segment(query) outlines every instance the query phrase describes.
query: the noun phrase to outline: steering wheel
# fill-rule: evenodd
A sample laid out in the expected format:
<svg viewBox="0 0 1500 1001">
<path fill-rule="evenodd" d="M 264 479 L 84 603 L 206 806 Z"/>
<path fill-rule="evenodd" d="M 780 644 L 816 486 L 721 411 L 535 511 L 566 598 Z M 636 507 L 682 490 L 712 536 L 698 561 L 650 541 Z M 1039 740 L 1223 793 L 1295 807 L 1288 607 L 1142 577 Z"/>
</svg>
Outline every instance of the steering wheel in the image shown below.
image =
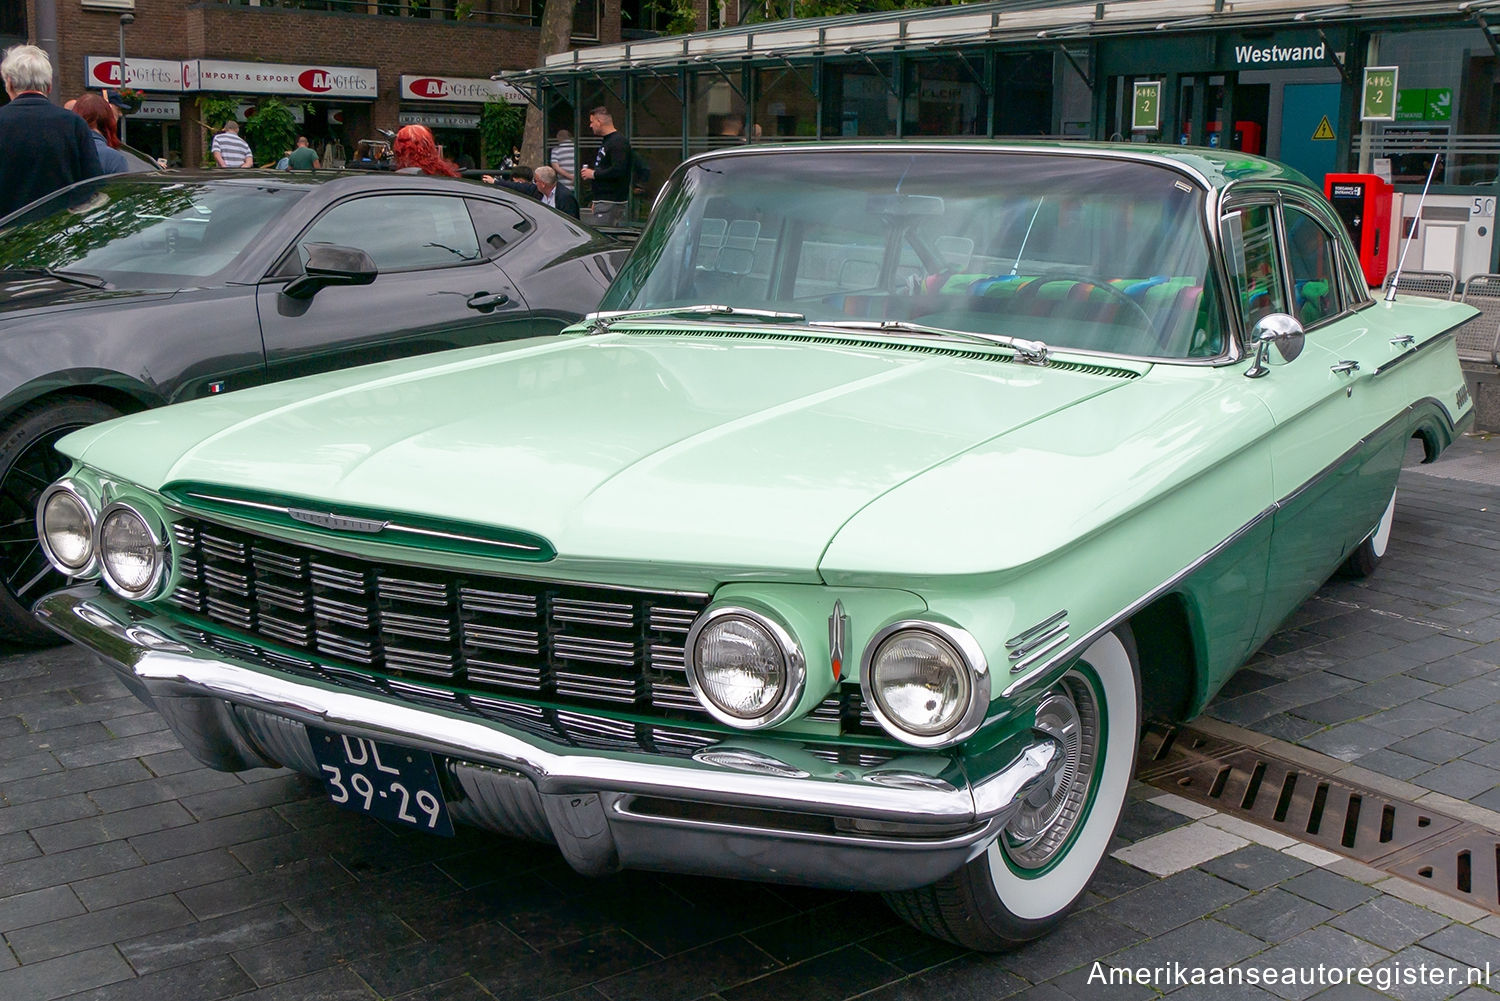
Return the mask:
<svg viewBox="0 0 1500 1001">
<path fill-rule="evenodd" d="M 1068 281 L 1104 291 L 1111 300 L 1128 305 L 1144 330 L 1151 331 L 1154 325 L 1152 319 L 1138 302 L 1116 286 L 1104 280 L 1081 274 L 1066 272 L 1054 272 L 1041 275 L 1031 280 L 1017 295 L 1017 303 L 1028 303 L 1039 296 L 1042 287 L 1053 281 Z"/>
</svg>

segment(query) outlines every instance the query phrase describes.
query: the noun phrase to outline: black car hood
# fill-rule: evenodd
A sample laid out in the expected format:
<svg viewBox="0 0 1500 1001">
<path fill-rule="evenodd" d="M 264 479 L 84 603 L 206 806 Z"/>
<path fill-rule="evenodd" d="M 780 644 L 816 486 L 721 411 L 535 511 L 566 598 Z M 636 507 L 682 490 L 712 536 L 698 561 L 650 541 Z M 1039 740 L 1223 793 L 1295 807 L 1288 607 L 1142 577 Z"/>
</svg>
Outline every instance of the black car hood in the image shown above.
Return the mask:
<svg viewBox="0 0 1500 1001">
<path fill-rule="evenodd" d="M 19 312 L 29 313 L 80 308 L 132 300 L 148 300 L 169 298 L 176 293 L 172 289 L 139 290 L 104 288 L 90 288 L 75 283 L 38 275 L 27 275 L 12 273 L 0 273 L 0 321 Z"/>
</svg>

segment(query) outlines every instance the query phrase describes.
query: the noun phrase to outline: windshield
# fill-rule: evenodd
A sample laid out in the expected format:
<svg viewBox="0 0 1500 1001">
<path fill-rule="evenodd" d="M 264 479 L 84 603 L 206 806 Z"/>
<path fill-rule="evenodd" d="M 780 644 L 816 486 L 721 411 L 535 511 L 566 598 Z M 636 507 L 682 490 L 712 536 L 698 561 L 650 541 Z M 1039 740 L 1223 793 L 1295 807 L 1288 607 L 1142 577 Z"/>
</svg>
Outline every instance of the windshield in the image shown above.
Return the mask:
<svg viewBox="0 0 1500 1001">
<path fill-rule="evenodd" d="M 43 268 L 94 275 L 119 288 L 161 288 L 201 282 L 226 270 L 252 239 L 289 205 L 303 196 L 304 190 L 199 181 L 166 183 L 111 175 L 65 189 L 0 227 L 0 261 L 8 268 Z"/>
<path fill-rule="evenodd" d="M 894 321 L 965 332 L 1043 341 L 1046 345 L 1156 358 L 1214 357 L 1225 349 L 1224 328 L 1213 287 L 1201 192 L 1175 171 L 1149 164 L 1064 153 L 823 149 L 723 157 L 687 167 L 659 204 L 639 245 L 600 308 L 611 311 L 707 303 L 801 313 L 811 322 Z"/>
</svg>

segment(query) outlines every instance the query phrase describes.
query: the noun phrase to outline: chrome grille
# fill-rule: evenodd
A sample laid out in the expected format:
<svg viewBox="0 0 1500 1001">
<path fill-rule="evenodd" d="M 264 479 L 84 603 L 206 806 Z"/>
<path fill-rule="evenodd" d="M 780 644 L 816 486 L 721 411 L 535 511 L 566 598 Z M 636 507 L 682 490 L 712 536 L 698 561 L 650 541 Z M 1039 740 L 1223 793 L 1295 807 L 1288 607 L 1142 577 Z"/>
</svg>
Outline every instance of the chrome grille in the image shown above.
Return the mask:
<svg viewBox="0 0 1500 1001">
<path fill-rule="evenodd" d="M 315 656 L 325 669 L 349 684 L 380 687 L 420 700 L 449 698 L 454 688 L 524 695 L 564 703 L 632 708 L 669 716 L 706 716 L 685 682 L 683 646 L 689 626 L 708 601 L 707 596 L 646 592 L 388 565 L 274 540 L 202 520 L 188 519 L 173 525 L 180 579 L 169 599 L 181 609 L 257 639 Z M 279 654 L 288 666 L 311 663 Z"/>
</svg>

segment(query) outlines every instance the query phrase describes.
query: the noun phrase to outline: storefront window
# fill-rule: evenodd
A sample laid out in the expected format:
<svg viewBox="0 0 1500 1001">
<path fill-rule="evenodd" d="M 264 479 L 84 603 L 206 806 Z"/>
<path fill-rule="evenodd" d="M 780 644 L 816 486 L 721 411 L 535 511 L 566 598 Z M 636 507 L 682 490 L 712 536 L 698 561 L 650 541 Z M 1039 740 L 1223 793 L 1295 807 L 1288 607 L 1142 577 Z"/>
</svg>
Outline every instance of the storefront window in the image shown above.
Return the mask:
<svg viewBox="0 0 1500 1001">
<path fill-rule="evenodd" d="M 830 62 L 825 69 L 825 103 L 822 133 L 826 138 L 865 136 L 891 136 L 895 134 L 895 123 L 898 110 L 894 84 L 894 60 L 889 57 L 872 57 L 871 62 Z"/>
<path fill-rule="evenodd" d="M 816 136 L 817 114 L 815 78 L 818 71 L 815 64 L 806 63 L 788 67 L 765 68 L 758 71 L 756 77 L 755 125 L 761 129 L 755 141 L 774 141 L 780 139 L 810 139 Z"/>
<path fill-rule="evenodd" d="M 689 96 L 687 153 L 691 155 L 712 149 L 744 143 L 748 126 L 744 96 L 744 76 L 739 67 L 723 67 L 723 72 L 706 69 L 687 75 L 687 92 Z"/>
<path fill-rule="evenodd" d="M 656 192 L 672 169 L 681 161 L 683 104 L 679 88 L 680 76 L 674 72 L 661 75 L 637 78 L 633 87 L 630 143 L 635 162 L 632 186 L 638 215 L 644 216 Z"/>
<path fill-rule="evenodd" d="M 1482 28 L 1384 33 L 1378 39 L 1380 64 L 1399 67 L 1396 121 L 1377 126 L 1373 156 L 1389 160 L 1393 182 L 1419 184 L 1425 181 L 1436 153 L 1445 153 L 1443 167 L 1434 182 L 1453 184 L 1493 183 L 1500 172 L 1500 61 L 1485 40 Z"/>
<path fill-rule="evenodd" d="M 905 65 L 906 83 L 903 105 L 903 134 L 907 136 L 949 136 L 982 135 L 986 130 L 986 100 L 978 82 L 983 79 L 983 58 L 976 56 L 909 60 Z"/>
<path fill-rule="evenodd" d="M 1050 52 L 998 53 L 995 62 L 995 134 L 1001 136 L 1041 136 L 1053 134 L 1054 55 Z"/>
</svg>

